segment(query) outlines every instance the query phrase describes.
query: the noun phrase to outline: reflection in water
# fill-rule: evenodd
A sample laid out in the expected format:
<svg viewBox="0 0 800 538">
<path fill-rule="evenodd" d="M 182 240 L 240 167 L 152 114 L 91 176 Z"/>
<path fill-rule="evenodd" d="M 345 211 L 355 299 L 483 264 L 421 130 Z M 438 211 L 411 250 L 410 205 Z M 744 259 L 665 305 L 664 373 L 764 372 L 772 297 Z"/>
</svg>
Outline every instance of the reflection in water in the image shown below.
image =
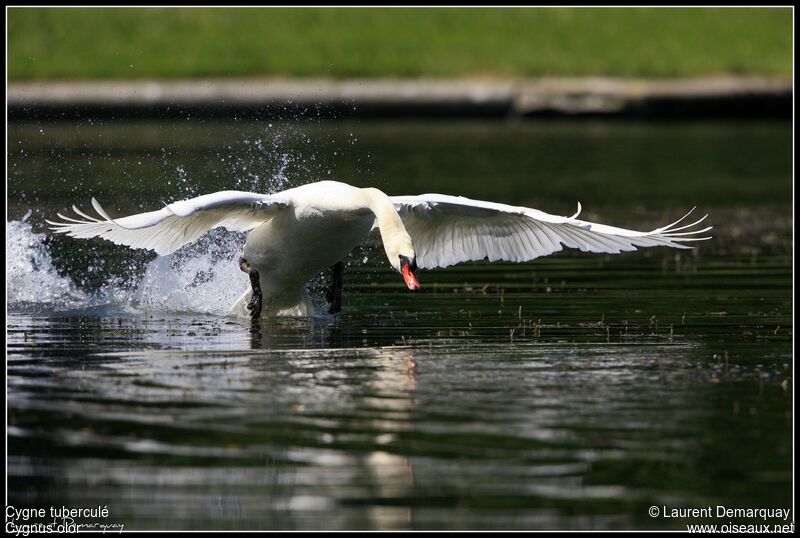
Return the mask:
<svg viewBox="0 0 800 538">
<path fill-rule="evenodd" d="M 174 492 L 215 484 L 237 486 L 229 492 L 214 487 L 212 497 L 201 502 L 209 517 L 246 524 L 251 518 L 274 517 L 279 521 L 282 511 L 314 513 L 334 508 L 341 496 L 407 496 L 413 484 L 408 458 L 380 449 L 395 439 L 394 429 L 410 431 L 409 413 L 414 402 L 409 398 L 408 367 L 413 355 L 410 349 L 329 349 L 322 348 L 251 352 L 203 351 L 101 351 L 79 359 L 64 359 L 71 366 L 53 373 L 52 367 L 63 360 L 53 356 L 44 379 L 19 386 L 13 405 L 45 417 L 59 414 L 67 420 L 41 440 L 68 452 L 73 449 L 104 454 L 110 461 L 98 467 L 94 458 L 51 462 L 46 468 L 36 464 L 36 455 L 13 457 L 14 469 L 52 475 L 68 483 L 95 484 L 98 493 L 84 492 L 90 498 L 120 488 L 139 502 L 136 520 L 144 519 Z M 31 334 L 48 335 L 42 340 L 59 340 L 69 325 L 22 317 L 14 320 L 12 335 L 22 336 L 11 345 L 26 345 Z M 400 521 L 395 521 L 397 510 L 377 508 L 372 516 L 342 524 L 370 527 L 374 524 L 397 526 L 410 519 L 406 508 Z M 83 330 L 100 338 L 118 330 L 108 324 L 86 323 Z M 12 435 L 24 444 L 38 435 L 21 424 L 13 427 Z M 12 354 L 12 368 L 18 373 L 29 367 L 29 361 Z M 335 427 L 338 417 L 360 423 L 356 429 Z M 64 493 L 74 502 L 87 502 L 78 488 Z M 240 492 L 251 487 L 263 492 L 254 498 Z M 152 457 L 162 461 L 163 469 L 153 468 L 147 463 Z M 146 489 L 158 485 L 154 498 L 144 498 Z M 344 449 L 353 443 L 364 448 L 355 450 Z M 199 517 L 193 511 L 184 515 L 190 520 Z M 156 334 L 164 334 L 163 327 L 157 327 Z M 163 322 L 173 327 L 174 319 Z"/>
<path fill-rule="evenodd" d="M 780 417 L 791 401 L 779 384 L 789 371 L 779 360 L 764 371 L 749 361 L 747 353 L 761 354 L 759 347 L 742 340 L 736 366 L 728 364 L 721 383 L 708 345 L 680 338 L 660 342 L 590 342 L 580 339 L 517 337 L 513 344 L 466 338 L 423 339 L 432 318 L 420 320 L 422 328 L 405 330 L 405 338 L 428 342 L 420 345 L 334 347 L 331 341 L 352 341 L 370 326 L 345 319 L 324 328 L 294 320 L 257 326 L 224 320 L 172 317 L 160 319 L 51 318 L 12 314 L 9 329 L 10 492 L 15 501 L 31 503 L 107 504 L 134 528 L 498 528 L 627 527 L 644 525 L 646 503 L 736 502 L 735 489 L 720 488 L 720 476 L 736 477 L 766 447 L 779 450 L 769 468 L 779 471 L 791 455 Z M 732 409 L 736 401 L 741 409 L 755 409 L 769 444 L 747 442 L 750 431 L 720 420 L 720 408 Z M 788 474 L 783 490 L 770 481 L 750 485 L 775 503 L 790 492 Z M 739 446 L 735 458 L 718 453 L 722 446 Z M 594 516 L 572 515 L 576 502 Z"/>
</svg>

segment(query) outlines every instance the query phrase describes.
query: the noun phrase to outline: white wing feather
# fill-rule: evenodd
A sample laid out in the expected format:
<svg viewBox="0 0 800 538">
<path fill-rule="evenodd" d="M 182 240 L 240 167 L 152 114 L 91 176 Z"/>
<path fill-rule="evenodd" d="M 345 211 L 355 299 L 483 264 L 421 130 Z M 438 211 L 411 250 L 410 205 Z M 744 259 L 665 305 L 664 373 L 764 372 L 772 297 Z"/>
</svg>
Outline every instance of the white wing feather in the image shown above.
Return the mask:
<svg viewBox="0 0 800 538">
<path fill-rule="evenodd" d="M 705 216 L 694 223 L 676 228 L 691 212 L 672 224 L 649 232 L 641 232 L 584 221 L 576 218 L 580 211 L 571 217 L 556 216 L 534 209 L 439 194 L 390 197 L 412 239 L 419 266 L 423 268 L 444 267 L 466 261 L 487 259 L 491 261 L 502 260 L 517 262 L 527 261 L 562 250 L 564 246 L 597 253 L 616 253 L 635 250 L 639 247 L 664 246 L 679 248 L 692 248 L 681 243 L 711 239 L 694 235 L 708 231 L 711 227 L 693 231 L 683 231 L 702 222 Z"/>
<path fill-rule="evenodd" d="M 80 220 L 57 214 L 64 222 L 47 221 L 55 232 L 78 238 L 102 237 L 115 243 L 133 247 L 150 249 L 161 255 L 168 254 L 197 239 L 212 228 L 222 226 L 234 231 L 247 231 L 267 220 L 279 210 L 288 206 L 288 201 L 279 195 L 266 195 L 237 191 L 223 191 L 172 203 L 159 210 L 116 219 L 112 219 L 93 197 L 91 202 L 101 219 L 92 217 L 73 206 L 74 213 L 86 220 Z"/>
</svg>

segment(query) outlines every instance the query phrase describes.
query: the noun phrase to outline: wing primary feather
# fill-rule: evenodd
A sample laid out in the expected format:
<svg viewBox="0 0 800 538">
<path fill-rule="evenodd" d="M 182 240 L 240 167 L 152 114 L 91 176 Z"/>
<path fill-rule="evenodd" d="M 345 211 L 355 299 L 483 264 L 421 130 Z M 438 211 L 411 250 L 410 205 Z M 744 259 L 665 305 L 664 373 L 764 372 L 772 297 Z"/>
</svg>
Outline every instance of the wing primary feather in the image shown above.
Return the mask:
<svg viewBox="0 0 800 538">
<path fill-rule="evenodd" d="M 521 239 L 526 248 L 526 252 L 529 256 L 533 256 L 532 259 L 541 255 L 539 249 L 537 249 L 533 242 L 533 237 L 535 236 L 535 232 L 531 229 L 530 224 L 526 221 L 521 221 L 519 224 L 522 230 Z"/>
<path fill-rule="evenodd" d="M 517 250 L 514 262 L 520 262 L 525 260 L 530 254 L 530 247 L 526 248 L 523 239 L 525 237 L 525 233 L 522 229 L 520 223 L 512 220 L 509 224 L 516 232 L 510 236 L 512 236 L 517 247 Z"/>
<path fill-rule="evenodd" d="M 74 212 L 78 214 L 78 215 L 87 219 L 90 221 L 97 222 L 103 222 L 100 220 L 90 216 L 83 212 L 78 208 L 74 205 L 73 204 L 72 208 Z"/>
<path fill-rule="evenodd" d="M 575 246 L 572 248 L 577 248 L 585 252 L 597 252 L 597 246 L 590 243 L 584 234 L 578 233 L 583 230 L 578 227 L 560 227 L 558 232 L 565 235 L 569 235 L 575 242 Z"/>
<path fill-rule="evenodd" d="M 81 224 L 87 224 L 87 222 L 62 215 L 61 213 L 57 213 L 57 216 L 62 219 L 71 222 Z M 94 222 L 102 222 L 95 219 Z"/>
<path fill-rule="evenodd" d="M 706 214 L 701 218 L 694 222 L 677 228 L 670 228 L 666 230 L 662 230 L 661 234 L 662 233 L 672 233 L 689 228 L 693 227 L 702 222 L 706 219 L 708 215 Z"/>
<path fill-rule="evenodd" d="M 578 201 L 577 204 L 577 211 L 569 218 L 573 219 L 577 218 L 581 212 L 582 211 L 582 207 L 580 201 Z"/>
<path fill-rule="evenodd" d="M 694 206 L 682 217 L 676 221 L 666 226 L 654 230 L 650 233 L 655 233 L 663 231 L 667 231 L 682 221 L 692 213 L 696 208 L 696 206 Z"/>
<path fill-rule="evenodd" d="M 678 239 L 683 236 L 689 235 L 693 235 L 706 232 L 714 228 L 711 226 L 698 230 L 694 231 L 685 231 L 673 233 L 669 232 L 661 235 L 669 238 Z"/>
<path fill-rule="evenodd" d="M 548 248 L 543 241 L 547 239 L 547 243 L 551 246 L 549 248 L 554 252 L 561 250 L 563 248 L 561 244 L 563 241 L 549 226 L 543 223 L 539 223 L 534 220 L 532 222 L 541 233 L 541 238 L 539 234 L 536 234 L 536 238 L 539 243 L 541 248 L 546 252 Z"/>
<path fill-rule="evenodd" d="M 105 211 L 96 199 L 92 196 L 91 201 L 93 206 L 97 213 L 108 221 L 114 223 L 114 221 Z"/>
<path fill-rule="evenodd" d="M 591 240 L 594 244 L 599 246 L 594 247 L 599 249 L 595 252 L 610 252 L 617 253 L 620 251 L 618 246 L 614 244 L 609 237 L 598 233 L 593 233 L 589 231 L 581 229 L 578 229 L 577 233 L 583 234 L 587 237 L 587 241 Z"/>
</svg>

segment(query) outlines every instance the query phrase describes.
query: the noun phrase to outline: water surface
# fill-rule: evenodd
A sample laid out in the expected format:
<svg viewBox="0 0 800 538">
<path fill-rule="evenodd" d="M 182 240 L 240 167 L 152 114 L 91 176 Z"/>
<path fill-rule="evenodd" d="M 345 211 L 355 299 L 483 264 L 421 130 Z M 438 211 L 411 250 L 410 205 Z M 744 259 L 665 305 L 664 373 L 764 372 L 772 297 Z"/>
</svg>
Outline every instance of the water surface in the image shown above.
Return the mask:
<svg viewBox="0 0 800 538">
<path fill-rule="evenodd" d="M 7 267 L 8 503 L 19 507 L 108 505 L 111 520 L 133 529 L 456 529 L 681 528 L 690 521 L 648 517 L 650 505 L 787 508 L 791 505 L 793 380 L 791 128 L 787 123 L 449 123 L 197 122 L 19 123 L 9 125 Z M 579 199 L 587 219 L 644 230 L 673 221 L 694 204 L 709 214 L 715 238 L 688 252 L 660 249 L 610 256 L 565 252 L 525 264 L 475 262 L 419 274 L 424 290 L 409 294 L 372 239 L 347 260 L 344 311 L 327 316 L 323 299 L 326 274 L 311 284 L 319 314 L 309 319 L 277 319 L 255 324 L 223 315 L 247 282 L 234 263 L 244 236 L 220 230 L 166 259 L 103 242 L 51 236 L 42 221 L 96 196 L 113 215 L 158 208 L 162 201 L 228 188 L 270 191 L 328 178 L 381 187 L 392 194 L 441 192 L 530 206 L 570 215 Z"/>
</svg>

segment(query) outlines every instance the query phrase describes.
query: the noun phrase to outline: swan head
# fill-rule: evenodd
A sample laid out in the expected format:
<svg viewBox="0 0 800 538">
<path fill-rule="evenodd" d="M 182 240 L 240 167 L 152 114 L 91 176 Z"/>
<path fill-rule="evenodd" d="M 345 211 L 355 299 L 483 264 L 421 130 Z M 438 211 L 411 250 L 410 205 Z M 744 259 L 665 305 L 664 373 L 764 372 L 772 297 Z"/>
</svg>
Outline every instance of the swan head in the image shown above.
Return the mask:
<svg viewBox="0 0 800 538">
<path fill-rule="evenodd" d="M 416 255 L 409 237 L 405 234 L 399 234 L 391 241 L 385 242 L 384 246 L 389 260 L 395 270 L 401 273 L 407 286 L 411 290 L 418 290 L 421 286 L 415 275 L 417 268 Z"/>
<path fill-rule="evenodd" d="M 400 263 L 400 271 L 408 288 L 413 291 L 418 290 L 421 286 L 415 274 L 417 267 L 416 258 L 415 256 L 409 257 L 403 255 L 399 255 Z"/>
</svg>

